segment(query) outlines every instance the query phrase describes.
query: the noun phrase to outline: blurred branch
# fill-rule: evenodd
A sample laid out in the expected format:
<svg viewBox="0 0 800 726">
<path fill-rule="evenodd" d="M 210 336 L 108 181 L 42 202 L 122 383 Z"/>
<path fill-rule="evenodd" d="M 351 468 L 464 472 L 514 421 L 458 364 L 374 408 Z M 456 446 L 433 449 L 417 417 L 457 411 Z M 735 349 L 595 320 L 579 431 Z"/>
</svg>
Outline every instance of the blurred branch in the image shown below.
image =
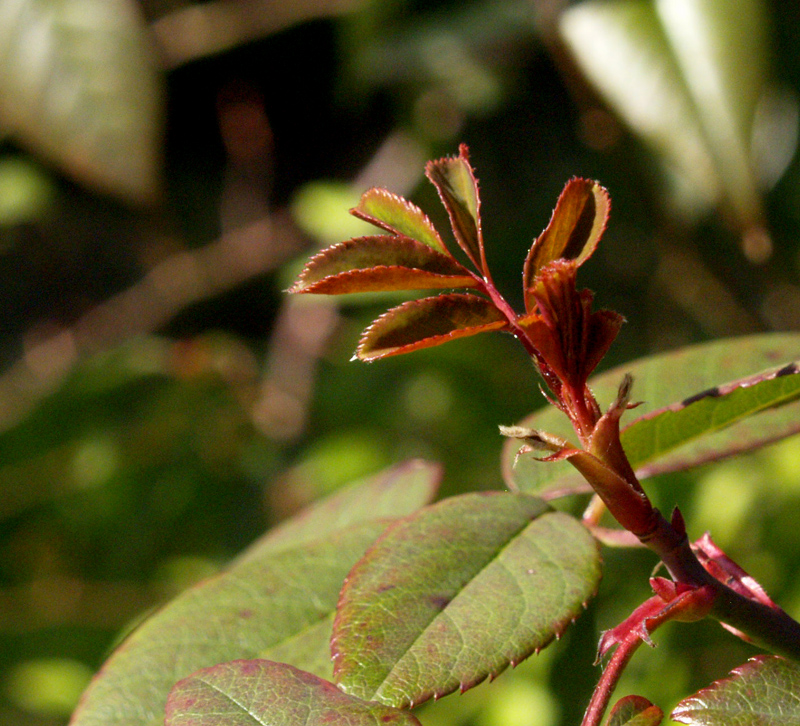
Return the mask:
<svg viewBox="0 0 800 726">
<path fill-rule="evenodd" d="M 179 9 L 155 21 L 152 27 L 161 49 L 166 68 L 173 68 L 197 59 L 227 50 L 244 43 L 279 31 L 296 24 L 320 18 L 341 15 L 356 10 L 363 4 L 361 0 L 231 0 L 214 0 Z"/>
<path fill-rule="evenodd" d="M 230 231 L 218 240 L 197 250 L 178 253 L 155 266 L 136 284 L 90 311 L 71 327 L 26 345 L 24 356 L 0 377 L 0 432 L 14 424 L 43 396 L 57 385 L 73 364 L 82 357 L 108 348 L 133 336 L 156 331 L 187 306 L 231 289 L 247 280 L 275 269 L 305 246 L 305 241 L 287 214 L 278 214 Z"/>
</svg>

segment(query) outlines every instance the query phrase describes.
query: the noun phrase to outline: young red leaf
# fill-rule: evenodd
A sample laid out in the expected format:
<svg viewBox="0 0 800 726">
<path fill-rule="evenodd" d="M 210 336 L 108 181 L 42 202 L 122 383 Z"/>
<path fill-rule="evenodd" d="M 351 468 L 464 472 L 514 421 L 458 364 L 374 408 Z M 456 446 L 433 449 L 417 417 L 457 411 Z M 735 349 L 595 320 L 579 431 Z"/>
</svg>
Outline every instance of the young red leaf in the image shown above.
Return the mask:
<svg viewBox="0 0 800 726">
<path fill-rule="evenodd" d="M 412 238 L 444 254 L 449 253 L 435 228 L 426 215 L 416 206 L 407 200 L 384 189 L 372 188 L 363 194 L 357 207 L 350 210 L 351 214 L 380 228 L 398 235 Z"/>
<path fill-rule="evenodd" d="M 576 287 L 577 261 L 560 259 L 548 264 L 537 276 L 528 294 L 536 311 L 519 321 L 544 361 L 560 381 L 571 386 L 577 393 L 582 393 L 587 378 L 606 353 L 616 337 L 624 320 L 619 314 L 606 310 L 591 312 L 593 296 L 589 290 L 578 291 Z"/>
<path fill-rule="evenodd" d="M 376 320 L 364 333 L 358 346 L 356 355 L 360 360 L 369 361 L 441 344 L 450 340 L 492 330 L 501 330 L 509 325 L 502 313 L 489 301 L 476 295 L 464 294 L 448 294 L 408 302 L 390 310 Z"/>
<path fill-rule="evenodd" d="M 556 259 L 576 260 L 578 267 L 593 253 L 605 229 L 610 209 L 610 199 L 606 190 L 594 181 L 573 178 L 562 191 L 547 228 L 534 242 L 525 261 L 523 280 L 528 313 L 533 311 L 535 302 L 532 295 L 532 288 L 541 269 Z"/>
<path fill-rule="evenodd" d="M 473 287 L 478 283 L 467 270 L 450 256 L 443 254 L 420 242 L 405 236 L 378 235 L 353 239 L 332 246 L 317 254 L 308 261 L 297 281 L 289 291 L 294 293 L 341 294 L 355 292 L 419 289 L 435 289 L 459 287 Z"/>
<path fill-rule="evenodd" d="M 450 218 L 452 228 L 457 242 L 478 269 L 487 275 L 483 246 L 480 218 L 480 203 L 478 185 L 473 169 L 469 163 L 467 147 L 461 144 L 458 157 L 449 157 L 429 162 L 426 167 L 426 175 L 436 188 Z"/>
<path fill-rule="evenodd" d="M 658 726 L 663 718 L 663 712 L 659 707 L 654 705 L 647 699 L 641 696 L 631 695 L 622 698 L 614 705 L 605 726 Z"/>
</svg>

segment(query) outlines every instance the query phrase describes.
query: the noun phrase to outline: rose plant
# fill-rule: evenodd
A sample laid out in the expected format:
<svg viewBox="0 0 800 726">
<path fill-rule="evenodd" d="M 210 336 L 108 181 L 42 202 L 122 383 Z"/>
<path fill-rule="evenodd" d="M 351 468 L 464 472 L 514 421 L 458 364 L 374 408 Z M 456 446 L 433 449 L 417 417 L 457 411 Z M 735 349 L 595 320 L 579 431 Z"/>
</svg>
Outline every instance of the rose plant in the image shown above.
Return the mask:
<svg viewBox="0 0 800 726">
<path fill-rule="evenodd" d="M 509 332 L 524 346 L 542 380 L 550 407 L 516 426 L 500 427 L 508 442 L 503 462 L 509 490 L 468 493 L 431 503 L 440 474 L 437 465 L 413 460 L 335 494 L 267 534 L 220 575 L 193 588 L 147 620 L 123 642 L 91 684 L 73 718 L 72 726 L 123 725 L 215 726 L 258 723 L 291 726 L 418 724 L 412 709 L 422 702 L 479 685 L 548 645 L 579 617 L 597 589 L 602 570 L 601 547 L 649 547 L 665 571 L 650 578 L 646 598 L 621 624 L 601 634 L 597 659 L 605 663 L 582 725 L 655 726 L 664 718 L 661 709 L 642 696 L 630 694 L 611 704 L 615 686 L 635 651 L 663 624 L 713 618 L 733 634 L 768 651 L 678 704 L 670 717 L 690 725 L 800 723 L 800 626 L 706 534 L 692 538 L 677 507 L 666 517 L 653 504 L 641 481 L 657 473 L 682 470 L 763 445 L 800 430 L 792 404 L 800 398 L 800 369 L 789 352 L 797 339 L 765 336 L 747 342 L 770 367 L 741 372 L 749 357 L 730 365 L 740 343 L 727 341 L 641 361 L 591 378 L 625 322 L 618 312 L 593 309 L 593 293 L 578 288 L 577 272 L 595 251 L 609 220 L 610 196 L 597 182 L 575 178 L 568 182 L 543 233 L 533 242 L 523 266 L 524 311 L 516 312 L 496 288 L 486 262 L 478 184 L 464 145 L 457 156 L 431 161 L 425 169 L 447 212 L 456 247 L 452 249 L 426 215 L 412 203 L 384 189 L 368 189 L 352 213 L 382 232 L 332 245 L 309 260 L 290 292 L 328 294 L 394 290 L 434 290 L 434 295 L 401 303 L 376 319 L 362 335 L 355 357 L 368 362 L 490 331 Z M 682 377 L 671 400 L 662 392 L 639 403 L 639 386 L 666 375 Z M 550 501 L 591 496 L 580 518 L 551 507 Z"/>
</svg>

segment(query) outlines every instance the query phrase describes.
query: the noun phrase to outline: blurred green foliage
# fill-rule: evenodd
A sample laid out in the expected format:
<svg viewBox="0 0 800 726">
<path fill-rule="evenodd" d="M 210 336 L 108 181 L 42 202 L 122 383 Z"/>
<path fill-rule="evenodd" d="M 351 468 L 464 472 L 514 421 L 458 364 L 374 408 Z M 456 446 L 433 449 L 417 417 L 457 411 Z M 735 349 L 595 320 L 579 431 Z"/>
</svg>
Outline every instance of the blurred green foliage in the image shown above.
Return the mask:
<svg viewBox="0 0 800 726">
<path fill-rule="evenodd" d="M 531 364 L 508 337 L 476 338 L 369 366 L 349 362 L 358 334 L 386 301 L 298 302 L 281 294 L 311 249 L 354 234 L 340 214 L 369 185 L 412 196 L 436 220 L 442 217 L 433 189 L 420 183 L 424 160 L 453 152 L 466 141 L 480 177 L 489 261 L 499 287 L 521 304 L 519 270 L 533 234 L 544 228 L 559 190 L 573 174 L 599 179 L 612 193 L 612 221 L 599 252 L 580 274 L 601 305 L 615 308 L 629 319 L 605 366 L 687 343 L 749 332 L 800 328 L 800 169 L 795 152 L 800 82 L 800 10 L 791 3 L 746 3 L 764 18 L 764 31 L 746 50 L 732 45 L 747 17 L 723 12 L 712 57 L 724 81 L 741 66 L 750 69 L 745 128 L 737 115 L 735 144 L 718 124 L 742 100 L 729 82 L 699 110 L 675 33 L 646 0 L 577 4 L 539 0 L 419 0 L 261 3 L 165 0 L 87 0 L 0 0 L 0 449 L 0 723 L 45 726 L 65 723 L 85 682 L 126 628 L 190 583 L 217 570 L 269 525 L 350 480 L 412 455 L 445 463 L 444 494 L 500 486 L 498 423 L 512 423 L 543 403 Z M 649 489 L 665 510 L 679 503 L 694 534 L 707 530 L 795 616 L 800 615 L 799 444 L 791 440 L 739 460 L 653 481 Z M 488 687 L 426 707 L 421 717 L 428 726 L 553 726 L 578 722 L 599 669 L 591 664 L 600 630 L 616 624 L 647 595 L 644 585 L 654 562 L 646 553 L 606 551 L 606 575 L 598 598 L 560 642 Z M 663 629 L 655 651 L 637 654 L 622 685 L 666 707 L 742 662 L 753 650 L 706 622 Z M 591 75 L 611 53 L 561 32 L 572 16 L 648 13 L 657 41 L 619 29 L 643 63 L 610 90 Z M 692 148 L 708 161 L 709 178 L 676 169 L 676 142 L 692 128 Z M 651 104 L 669 124 L 648 136 L 627 107 L 647 91 Z M 671 83 L 653 88 L 651 60 L 672 69 Z"/>
</svg>

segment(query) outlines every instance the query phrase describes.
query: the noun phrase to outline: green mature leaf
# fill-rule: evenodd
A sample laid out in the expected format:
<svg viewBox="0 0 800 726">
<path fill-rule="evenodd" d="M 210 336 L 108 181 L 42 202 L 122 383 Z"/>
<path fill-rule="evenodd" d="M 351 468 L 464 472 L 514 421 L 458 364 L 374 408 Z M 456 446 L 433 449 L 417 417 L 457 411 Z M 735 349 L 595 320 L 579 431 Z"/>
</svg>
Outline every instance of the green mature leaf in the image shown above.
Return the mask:
<svg viewBox="0 0 800 726">
<path fill-rule="evenodd" d="M 290 663 L 324 676 L 331 673 L 329 644 L 333 615 L 342 581 L 353 564 L 385 526 L 387 519 L 409 513 L 431 500 L 441 475 L 440 467 L 419 461 L 410 461 L 347 488 L 318 503 L 256 542 L 227 572 L 188 591 L 150 618 L 114 653 L 85 694 L 71 726 L 152 726 L 161 721 L 168 691 L 176 681 L 201 668 L 240 657 L 265 657 Z"/>
<path fill-rule="evenodd" d="M 416 240 L 441 253 L 449 255 L 449 253 L 435 228 L 427 216 L 418 207 L 407 200 L 384 189 L 372 188 L 363 194 L 357 207 L 350 210 L 354 216 L 395 234 Z"/>
<path fill-rule="evenodd" d="M 658 726 L 663 718 L 663 711 L 644 697 L 633 695 L 622 698 L 615 704 L 606 722 L 606 726 Z"/>
<path fill-rule="evenodd" d="M 704 435 L 713 433 L 765 410 L 781 407 L 800 398 L 800 365 L 794 363 L 711 389 L 638 419 L 621 432 L 623 445 L 634 465 L 638 467 L 659 459 L 676 448 Z M 741 439 L 736 445 L 743 445 Z"/>
<path fill-rule="evenodd" d="M 755 449 L 800 431 L 800 402 L 794 401 L 800 377 L 786 367 L 786 375 L 773 377 L 788 361 L 797 360 L 800 353 L 800 335 L 795 333 L 748 336 L 692 346 L 625 364 L 592 379 L 589 384 L 600 402 L 613 400 L 617 387 L 626 371 L 634 375 L 633 400 L 644 402 L 629 415 L 641 414 L 623 428 L 622 440 L 640 478 L 691 468 L 700 464 Z M 515 468 L 514 460 L 520 445 L 510 440 L 505 446 L 503 457 L 504 474 L 511 485 L 527 491 L 562 488 L 581 481 L 566 463 L 542 463 L 529 456 L 520 457 Z M 524 419 L 522 425 L 564 436 L 572 435 L 564 416 L 549 406 Z M 719 387 L 726 394 L 717 396 L 708 390 L 723 381 L 734 381 Z M 768 366 L 770 370 L 755 376 L 751 374 Z M 704 397 L 690 401 L 703 391 Z"/>
<path fill-rule="evenodd" d="M 280 524 L 251 546 L 237 559 L 237 564 L 264 556 L 267 552 L 275 552 L 317 540 L 331 533 L 357 523 L 383 518 L 398 517 L 410 514 L 433 500 L 442 476 L 441 465 L 417 459 L 412 459 L 392 467 L 368 478 L 354 482 L 331 495 L 311 505 L 294 517 Z"/>
<path fill-rule="evenodd" d="M 245 562 L 185 592 L 139 627 L 114 653 L 86 691 L 71 726 L 154 726 L 161 722 L 168 692 L 174 683 L 200 669 L 237 658 L 273 658 L 274 652 L 299 667 L 312 668 L 321 664 L 330 633 L 327 623 L 336 605 L 341 584 L 348 571 L 386 526 L 386 521 L 363 522 L 314 542 Z M 330 675 L 330 664 L 320 675 Z"/>
<path fill-rule="evenodd" d="M 366 702 L 343 693 L 329 682 L 285 664 L 262 660 L 238 660 L 202 670 L 177 684 L 170 695 L 166 711 L 165 726 L 250 726 L 254 723 L 276 726 L 296 726 L 301 723 L 307 726 L 419 726 L 419 722 L 412 714 L 379 704 Z"/>
<path fill-rule="evenodd" d="M 464 267 L 452 258 L 408 237 L 382 235 L 357 238 L 331 246 L 311 258 L 306 264 L 300 276 L 289 292 L 300 293 L 342 294 L 356 292 L 462 287 L 475 287 L 477 283 Z"/>
<path fill-rule="evenodd" d="M 428 162 L 426 169 L 426 175 L 436 188 L 450 218 L 452 228 L 458 244 L 477 268 L 486 275 L 480 217 L 480 202 L 477 181 L 468 159 L 466 146 L 461 145 L 458 157 L 450 157 Z"/>
<path fill-rule="evenodd" d="M 509 324 L 499 310 L 487 299 L 471 294 L 446 294 L 405 303 L 392 309 L 374 321 L 364 333 L 359 343 L 356 356 L 361 360 L 370 361 L 444 343 L 454 339 L 505 328 Z"/>
<path fill-rule="evenodd" d="M 678 704 L 671 714 L 672 720 L 697 726 L 795 726 L 800 723 L 800 665 L 776 656 L 757 656 L 731 672 L 729 677 L 717 682 Z"/>
<path fill-rule="evenodd" d="M 157 192 L 162 94 L 159 63 L 138 4 L 132 0 L 10 0 L 0 3 L 0 127 L 37 154 L 49 159 L 78 181 L 138 202 L 151 200 Z"/>
<path fill-rule="evenodd" d="M 547 264 L 560 258 L 577 260 L 578 265 L 582 264 L 594 251 L 605 229 L 610 208 L 610 199 L 606 190 L 595 182 L 583 179 L 573 178 L 566 186 L 560 196 L 548 226 L 532 245 L 525 262 L 523 276 L 527 311 L 532 312 L 535 306 L 529 292 L 539 271 Z"/>
<path fill-rule="evenodd" d="M 527 495 L 487 492 L 457 496 L 422 510 L 392 527 L 368 552 L 348 576 L 337 613 L 332 641 L 336 680 L 347 693 L 401 708 L 460 689 L 466 690 L 544 647 L 577 617 L 597 586 L 602 568 L 596 543 L 579 521 L 548 508 L 541 500 Z"/>
</svg>

